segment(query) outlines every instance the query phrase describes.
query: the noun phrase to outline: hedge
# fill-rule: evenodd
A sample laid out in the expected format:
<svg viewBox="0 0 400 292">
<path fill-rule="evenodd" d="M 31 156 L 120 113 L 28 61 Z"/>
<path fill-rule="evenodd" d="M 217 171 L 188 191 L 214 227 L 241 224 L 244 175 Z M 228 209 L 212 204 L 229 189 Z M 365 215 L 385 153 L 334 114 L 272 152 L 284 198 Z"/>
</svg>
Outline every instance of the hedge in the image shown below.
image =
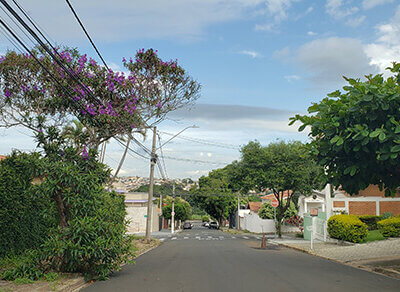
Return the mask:
<svg viewBox="0 0 400 292">
<path fill-rule="evenodd" d="M 396 218 L 391 218 L 379 221 L 377 225 L 379 230 L 385 238 L 386 237 L 400 237 L 400 218 L 398 217 L 394 217 Z"/>
<path fill-rule="evenodd" d="M 353 215 L 346 215 L 335 215 L 331 217 L 328 221 L 328 231 L 330 236 L 337 239 L 357 243 L 363 241 L 368 234 L 368 228 L 367 224 L 363 223 L 357 216 Z"/>
<path fill-rule="evenodd" d="M 368 230 L 376 230 L 377 228 L 377 223 L 383 219 L 381 216 L 375 215 L 361 215 L 363 216 L 359 216 L 359 218 L 363 223 L 367 224 L 368 228 Z"/>
</svg>

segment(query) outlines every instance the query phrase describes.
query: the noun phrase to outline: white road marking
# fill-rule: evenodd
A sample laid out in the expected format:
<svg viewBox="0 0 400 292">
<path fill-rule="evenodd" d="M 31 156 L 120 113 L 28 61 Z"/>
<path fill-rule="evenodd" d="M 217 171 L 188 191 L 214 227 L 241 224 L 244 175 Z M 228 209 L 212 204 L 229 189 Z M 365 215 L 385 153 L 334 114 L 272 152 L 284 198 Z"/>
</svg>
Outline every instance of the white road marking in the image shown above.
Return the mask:
<svg viewBox="0 0 400 292">
<path fill-rule="evenodd" d="M 176 237 L 172 237 L 171 240 L 176 240 L 178 238 Z"/>
<path fill-rule="evenodd" d="M 236 237 L 235 236 L 231 236 L 232 239 L 236 239 Z"/>
<path fill-rule="evenodd" d="M 184 239 L 188 239 L 190 237 L 184 237 Z"/>
<path fill-rule="evenodd" d="M 201 239 L 200 236 L 196 236 L 195 238 L 199 240 Z"/>
<path fill-rule="evenodd" d="M 164 238 L 160 238 L 160 241 L 164 241 L 166 239 Z"/>
<path fill-rule="evenodd" d="M 208 238 L 212 238 L 212 236 L 207 236 Z"/>
<path fill-rule="evenodd" d="M 244 239 L 250 239 L 246 236 L 243 236 Z"/>
</svg>

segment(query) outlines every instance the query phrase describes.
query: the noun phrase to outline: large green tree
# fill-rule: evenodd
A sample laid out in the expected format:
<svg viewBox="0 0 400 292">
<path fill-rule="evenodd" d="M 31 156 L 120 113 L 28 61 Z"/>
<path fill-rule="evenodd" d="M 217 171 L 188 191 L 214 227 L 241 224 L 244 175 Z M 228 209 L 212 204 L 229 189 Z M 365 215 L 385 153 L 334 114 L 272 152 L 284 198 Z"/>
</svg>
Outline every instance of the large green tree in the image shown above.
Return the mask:
<svg viewBox="0 0 400 292">
<path fill-rule="evenodd" d="M 191 193 L 194 195 L 193 198 L 205 212 L 216 219 L 220 224 L 236 211 L 236 200 L 231 188 L 230 189 L 228 174 L 226 168 L 211 171 L 208 176 L 202 176 L 199 180 L 198 186 L 191 189 Z"/>
<path fill-rule="evenodd" d="M 301 193 L 306 195 L 311 193 L 312 189 L 319 186 L 319 182 L 318 178 L 321 170 L 309 156 L 306 147 L 300 142 L 296 141 L 287 143 L 283 142 L 272 143 L 267 146 L 263 146 L 258 142 L 250 142 L 246 145 L 242 147 L 241 152 L 242 155 L 240 164 L 243 181 L 242 185 L 244 189 L 253 189 L 261 191 L 271 190 L 279 203 L 277 215 L 277 230 L 280 237 L 281 235 L 281 225 L 284 214 L 290 206 L 291 201 L 296 194 Z M 284 196 L 285 192 L 288 194 L 287 200 Z"/>
<path fill-rule="evenodd" d="M 374 184 L 386 190 L 386 195 L 394 195 L 400 183 L 400 63 L 394 63 L 389 70 L 395 75 L 385 79 L 382 74 L 366 76 L 366 80 L 362 81 L 358 79 L 345 78 L 349 85 L 343 87 L 343 92 L 338 90 L 330 94 L 319 103 L 315 103 L 308 108 L 309 115 L 297 115 L 291 119 L 291 124 L 298 120 L 302 123 L 300 131 L 309 126 L 311 130 L 309 134 L 311 138 L 310 146 L 312 154 L 320 165 L 326 169 L 326 179 L 336 187 L 340 187 L 352 194 L 356 194 L 361 190 L 367 188 L 370 184 Z"/>
<path fill-rule="evenodd" d="M 189 203 L 183 199 L 178 197 L 175 198 L 174 206 L 174 210 L 175 214 L 174 219 L 176 220 L 180 220 L 183 222 L 189 219 L 192 213 L 192 209 Z M 163 213 L 163 217 L 168 220 L 172 218 L 171 214 L 172 210 L 172 198 L 171 196 L 167 196 L 163 201 L 163 207 L 162 209 Z"/>
</svg>

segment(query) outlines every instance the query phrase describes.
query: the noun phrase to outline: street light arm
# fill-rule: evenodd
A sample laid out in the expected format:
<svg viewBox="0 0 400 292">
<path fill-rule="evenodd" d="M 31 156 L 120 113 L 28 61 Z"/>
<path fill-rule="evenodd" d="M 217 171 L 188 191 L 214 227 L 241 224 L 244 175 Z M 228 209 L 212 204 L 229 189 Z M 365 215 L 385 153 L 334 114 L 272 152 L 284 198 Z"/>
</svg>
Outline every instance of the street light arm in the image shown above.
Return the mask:
<svg viewBox="0 0 400 292">
<path fill-rule="evenodd" d="M 189 126 L 185 128 L 176 134 L 168 140 L 162 144 L 162 145 L 157 148 L 158 149 L 162 148 L 164 146 L 176 137 L 186 130 L 190 128 L 199 128 L 198 126 L 194 125 L 190 126 Z"/>
</svg>

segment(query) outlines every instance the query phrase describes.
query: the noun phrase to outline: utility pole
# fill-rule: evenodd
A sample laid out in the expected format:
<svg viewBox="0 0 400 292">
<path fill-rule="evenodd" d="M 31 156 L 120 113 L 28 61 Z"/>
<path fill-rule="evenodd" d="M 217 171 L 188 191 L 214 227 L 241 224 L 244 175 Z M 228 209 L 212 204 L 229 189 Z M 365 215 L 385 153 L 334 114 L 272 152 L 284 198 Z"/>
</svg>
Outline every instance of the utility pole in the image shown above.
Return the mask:
<svg viewBox="0 0 400 292">
<path fill-rule="evenodd" d="M 240 230 L 240 218 L 239 214 L 240 208 L 240 198 L 238 193 L 237 198 L 237 204 L 238 202 L 237 207 L 237 229 Z"/>
<path fill-rule="evenodd" d="M 157 158 L 155 151 L 156 153 L 156 127 L 154 127 L 153 132 L 153 136 L 152 149 L 150 162 L 150 180 L 148 198 L 147 220 L 146 223 L 146 239 L 147 243 L 150 243 L 150 239 L 151 227 L 153 208 L 153 197 L 154 175 L 154 169 L 156 164 Z"/>
<path fill-rule="evenodd" d="M 174 231 L 175 224 L 174 220 L 175 214 L 174 210 L 175 194 L 175 182 L 173 185 L 172 203 L 171 220 L 171 232 L 173 235 Z"/>
</svg>

